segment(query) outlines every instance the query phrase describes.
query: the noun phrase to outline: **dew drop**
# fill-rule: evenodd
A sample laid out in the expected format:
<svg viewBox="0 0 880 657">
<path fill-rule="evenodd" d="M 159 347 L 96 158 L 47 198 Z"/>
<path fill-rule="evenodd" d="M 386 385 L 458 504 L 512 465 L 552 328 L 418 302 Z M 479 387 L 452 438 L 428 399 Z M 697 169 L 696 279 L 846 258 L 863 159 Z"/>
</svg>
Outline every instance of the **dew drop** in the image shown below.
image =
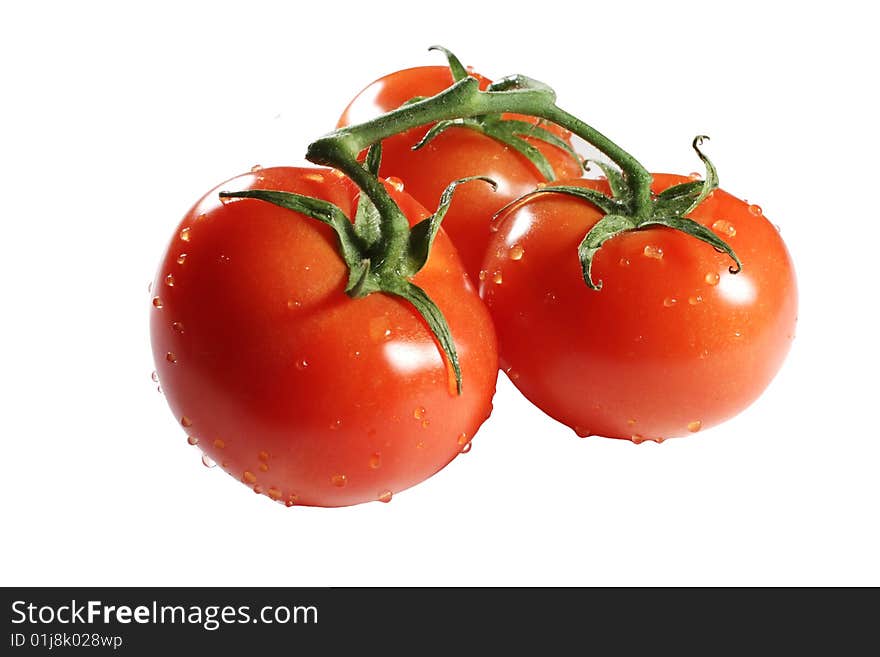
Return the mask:
<svg viewBox="0 0 880 657">
<path fill-rule="evenodd" d="M 180 418 L 180 424 L 184 427 L 188 427 L 192 426 L 192 421 L 185 415 Z"/>
<path fill-rule="evenodd" d="M 337 430 L 341 427 L 342 421 L 341 419 L 336 419 L 329 425 L 329 429 L 332 431 L 336 431 Z"/>
<path fill-rule="evenodd" d="M 621 257 L 619 261 L 619 265 L 622 266 L 629 266 L 630 264 L 630 260 L 625 257 Z"/>
<path fill-rule="evenodd" d="M 155 308 L 159 309 L 163 307 L 163 303 L 159 296 L 154 296 L 152 300 L 152 304 Z"/>
<path fill-rule="evenodd" d="M 263 491 L 263 487 L 258 484 L 253 486 L 253 492 L 257 494 L 261 494 Z"/>
<path fill-rule="evenodd" d="M 258 454 L 258 458 L 260 461 L 267 462 L 269 459 L 269 453 L 266 451 L 260 451 Z"/>
<path fill-rule="evenodd" d="M 391 501 L 393 495 L 391 491 L 385 490 L 378 496 L 377 500 L 383 503 L 387 503 Z"/>
<path fill-rule="evenodd" d="M 189 242 L 191 238 L 191 230 L 188 226 L 180 231 L 179 236 L 182 241 Z"/>
<path fill-rule="evenodd" d="M 646 245 L 643 250 L 643 253 L 646 257 L 659 260 L 663 258 L 664 253 L 662 248 L 656 246 L 650 245 Z"/>
<path fill-rule="evenodd" d="M 381 454 L 377 452 L 370 456 L 369 461 L 369 467 L 372 469 L 379 469 L 381 466 Z"/>
<path fill-rule="evenodd" d="M 688 178 L 692 181 L 700 180 L 701 178 L 701 174 L 697 172 L 691 172 L 688 176 Z"/>
<path fill-rule="evenodd" d="M 212 468 L 216 466 L 216 462 L 212 459 L 206 454 L 202 454 L 201 459 L 203 465 L 208 468 Z"/>
<path fill-rule="evenodd" d="M 174 286 L 175 282 L 174 278 L 172 274 L 168 274 L 165 278 L 164 281 L 167 286 L 172 287 Z"/>
<path fill-rule="evenodd" d="M 304 359 L 300 359 L 296 361 L 295 366 L 298 370 L 304 370 L 308 367 L 309 363 Z"/>
<path fill-rule="evenodd" d="M 524 248 L 520 245 L 516 244 L 512 246 L 509 252 L 509 258 L 512 260 L 517 261 L 521 260 L 524 254 Z"/>
<path fill-rule="evenodd" d="M 344 487 L 347 483 L 347 476 L 343 474 L 336 474 L 331 477 L 331 482 L 333 486 L 338 487 Z"/>
<path fill-rule="evenodd" d="M 460 452 L 461 454 L 465 454 L 472 450 L 472 442 L 468 442 L 461 448 Z"/>
<path fill-rule="evenodd" d="M 663 302 L 663 306 L 668 308 L 671 307 L 675 306 L 677 303 L 677 299 L 672 297 L 666 297 Z"/>
<path fill-rule="evenodd" d="M 164 394 L 162 388 L 160 384 L 156 389 L 159 394 Z"/>
<path fill-rule="evenodd" d="M 177 321 L 173 322 L 172 323 L 172 329 L 176 332 L 181 334 L 184 332 L 184 328 L 182 323 Z"/>
<path fill-rule="evenodd" d="M 702 296 L 698 295 L 693 295 L 688 298 L 688 303 L 693 306 L 698 304 L 702 302 L 703 300 Z"/>
<path fill-rule="evenodd" d="M 249 484 L 253 484 L 256 483 L 257 479 L 256 475 L 249 471 L 244 471 L 242 477 L 242 481 Z"/>
<path fill-rule="evenodd" d="M 155 371 L 153 371 L 151 375 L 151 380 L 156 383 L 160 382 L 159 381 L 158 373 Z"/>
<path fill-rule="evenodd" d="M 463 446 L 467 444 L 468 442 L 468 437 L 467 433 L 463 432 L 458 436 L 457 441 L 458 446 Z"/>
<path fill-rule="evenodd" d="M 151 293 L 152 289 L 152 282 L 151 280 L 148 284 L 148 293 Z"/>
<path fill-rule="evenodd" d="M 420 442 L 417 442 L 416 447 L 418 449 L 424 449 L 425 445 L 426 444 L 422 441 L 418 441 Z"/>
<path fill-rule="evenodd" d="M 177 357 L 171 352 L 167 352 L 165 357 L 168 362 L 172 364 L 176 363 L 177 361 Z"/>
<path fill-rule="evenodd" d="M 635 425 L 637 421 L 636 419 L 628 419 L 627 422 L 628 425 L 631 426 Z"/>
<path fill-rule="evenodd" d="M 263 169 L 262 165 L 258 164 L 254 164 L 250 169 L 251 173 L 256 173 L 262 171 Z"/>
<path fill-rule="evenodd" d="M 736 234 L 736 230 L 733 224 L 726 220 L 721 219 L 716 221 L 712 224 L 712 228 L 719 233 L 727 237 L 734 237 Z"/>
<path fill-rule="evenodd" d="M 761 216 L 763 212 L 762 208 L 758 205 L 754 204 L 748 206 L 748 212 L 754 216 Z"/>
<path fill-rule="evenodd" d="M 195 436 L 189 435 L 191 436 L 187 436 L 187 443 L 192 446 L 198 445 L 199 443 L 199 438 Z"/>
<path fill-rule="evenodd" d="M 258 465 L 258 469 L 262 472 L 268 472 L 269 468 L 268 464 L 266 463 L 261 463 Z"/>
<path fill-rule="evenodd" d="M 486 279 L 488 275 L 488 271 L 486 270 L 480 270 L 478 276 L 479 280 L 482 281 L 486 280 Z"/>
<path fill-rule="evenodd" d="M 388 341 L 392 336 L 392 332 L 388 318 L 383 315 L 379 315 L 370 319 L 368 329 L 370 337 L 374 342 Z"/>
<path fill-rule="evenodd" d="M 186 262 L 187 255 L 186 253 L 182 253 L 177 257 L 176 261 L 178 264 L 182 265 Z"/>
<path fill-rule="evenodd" d="M 285 502 L 286 507 L 291 507 L 295 505 L 297 503 L 298 499 L 296 495 L 295 494 L 291 494 Z"/>
<path fill-rule="evenodd" d="M 338 178 L 344 178 L 345 174 L 341 171 L 337 169 L 331 169 L 330 173 L 334 176 Z"/>
<path fill-rule="evenodd" d="M 299 300 L 293 299 L 291 299 L 287 301 L 287 307 L 292 310 L 299 309 L 302 305 L 302 304 Z"/>
<path fill-rule="evenodd" d="M 720 275 L 716 272 L 710 272 L 705 275 L 704 279 L 707 284 L 711 286 L 714 286 L 718 284 L 720 279 Z"/>
<path fill-rule="evenodd" d="M 399 178 L 395 177 L 389 177 L 385 180 L 392 188 L 401 193 L 404 189 L 404 185 L 403 181 Z"/>
<path fill-rule="evenodd" d="M 426 428 L 428 427 L 430 423 L 428 419 L 423 419 L 421 422 L 421 426 L 422 428 Z"/>
<path fill-rule="evenodd" d="M 502 270 L 498 270 L 493 273 L 493 275 L 492 279 L 494 283 L 498 285 L 502 284 L 503 280 Z"/>
<path fill-rule="evenodd" d="M 413 412 L 413 417 L 418 420 L 422 420 L 425 416 L 427 410 L 423 407 L 417 407 Z"/>
<path fill-rule="evenodd" d="M 213 444 L 215 448 L 220 449 L 224 449 L 226 445 L 225 441 L 222 439 L 217 439 L 213 440 Z"/>
<path fill-rule="evenodd" d="M 280 499 L 281 493 L 280 489 L 274 487 L 270 487 L 267 491 L 267 495 L 273 500 L 276 501 Z"/>
<path fill-rule="evenodd" d="M 688 423 L 687 427 L 688 431 L 693 433 L 698 431 L 701 429 L 702 423 L 699 419 Z"/>
<path fill-rule="evenodd" d="M 231 260 L 230 256 L 223 254 L 222 254 L 218 257 L 218 261 L 222 264 L 228 264 Z"/>
<path fill-rule="evenodd" d="M 742 332 L 738 330 L 734 332 L 734 337 L 737 338 L 741 338 L 742 336 Z"/>
<path fill-rule="evenodd" d="M 538 190 L 539 189 L 543 189 L 547 187 L 548 186 L 546 182 L 540 181 L 542 182 L 538 182 L 536 186 Z"/>
<path fill-rule="evenodd" d="M 574 430 L 577 436 L 581 438 L 586 438 L 592 435 L 590 430 L 580 426 L 575 425 Z"/>
<path fill-rule="evenodd" d="M 638 434 L 632 434 L 631 438 L 632 442 L 636 444 L 640 444 L 646 440 L 642 435 Z"/>
</svg>

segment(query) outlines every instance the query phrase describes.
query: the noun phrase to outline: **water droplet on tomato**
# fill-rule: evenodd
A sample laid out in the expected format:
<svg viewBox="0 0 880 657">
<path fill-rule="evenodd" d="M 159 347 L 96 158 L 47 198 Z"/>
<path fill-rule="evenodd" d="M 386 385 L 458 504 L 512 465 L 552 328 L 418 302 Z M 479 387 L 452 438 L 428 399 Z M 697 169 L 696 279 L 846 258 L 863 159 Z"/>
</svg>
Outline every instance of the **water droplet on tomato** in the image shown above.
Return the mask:
<svg viewBox="0 0 880 657">
<path fill-rule="evenodd" d="M 160 382 L 159 381 L 158 373 L 155 371 L 154 370 L 151 374 L 151 380 L 156 383 Z"/>
<path fill-rule="evenodd" d="M 520 245 L 516 244 L 511 247 L 509 254 L 509 258 L 512 260 L 517 261 L 521 260 L 524 254 L 524 248 Z"/>
<path fill-rule="evenodd" d="M 291 299 L 287 301 L 287 307 L 292 310 L 299 309 L 302 305 L 302 304 L 299 300 L 293 299 Z"/>
<path fill-rule="evenodd" d="M 574 429 L 577 436 L 581 438 L 586 438 L 592 435 L 590 430 L 575 424 Z"/>
<path fill-rule="evenodd" d="M 726 220 L 721 219 L 716 221 L 712 224 L 712 229 L 727 237 L 732 237 L 736 235 L 736 230 L 733 224 Z"/>
<path fill-rule="evenodd" d="M 262 494 L 263 490 L 262 486 L 258 484 L 255 484 L 252 489 L 254 493 L 258 494 Z"/>
<path fill-rule="evenodd" d="M 464 446 L 468 441 L 468 437 L 467 433 L 463 432 L 458 436 L 457 440 L 457 444 L 460 446 Z"/>
<path fill-rule="evenodd" d="M 290 494 L 288 498 L 285 502 L 286 507 L 291 507 L 295 505 L 297 503 L 298 499 L 296 495 L 294 494 Z"/>
<path fill-rule="evenodd" d="M 688 303 L 691 305 L 696 305 L 702 302 L 702 296 L 698 295 L 693 295 L 688 298 Z"/>
<path fill-rule="evenodd" d="M 222 264 L 227 264 L 229 263 L 231 259 L 228 255 L 222 254 L 218 257 L 218 262 Z"/>
<path fill-rule="evenodd" d="M 710 272 L 705 275 L 704 279 L 707 284 L 711 286 L 717 285 L 720 279 L 720 275 L 716 272 Z"/>
<path fill-rule="evenodd" d="M 262 472 L 268 472 L 270 466 L 266 463 L 261 463 L 258 465 L 258 469 Z"/>
<path fill-rule="evenodd" d="M 295 366 L 298 370 L 304 370 L 308 367 L 309 363 L 304 359 L 300 359 L 296 361 Z"/>
<path fill-rule="evenodd" d="M 176 332 L 181 334 L 184 332 L 184 328 L 182 323 L 177 321 L 173 322 L 172 323 L 172 329 Z"/>
<path fill-rule="evenodd" d="M 168 362 L 172 364 L 176 363 L 177 359 L 175 355 L 171 352 L 167 352 L 165 357 Z"/>
<path fill-rule="evenodd" d="M 460 451 L 461 454 L 465 454 L 472 450 L 472 441 L 468 441 L 464 446 L 463 445 Z"/>
<path fill-rule="evenodd" d="M 700 420 L 695 420 L 687 424 L 687 428 L 689 432 L 696 432 L 701 429 L 702 423 Z"/>
<path fill-rule="evenodd" d="M 201 459 L 203 465 L 208 468 L 212 468 L 216 466 L 216 462 L 212 459 L 206 454 L 202 454 Z"/>
<path fill-rule="evenodd" d="M 663 258 L 664 253 L 662 248 L 652 245 L 646 245 L 643 250 L 643 253 L 646 257 L 659 260 Z"/>
<path fill-rule="evenodd" d="M 179 236 L 182 241 L 189 242 L 191 238 L 191 230 L 188 226 L 180 231 Z"/>
<path fill-rule="evenodd" d="M 636 444 L 640 444 L 644 442 L 646 440 L 642 435 L 638 434 L 632 434 L 631 439 L 632 442 Z"/>
<path fill-rule="evenodd" d="M 270 487 L 267 491 L 267 495 L 273 500 L 276 501 L 280 499 L 281 493 L 280 489 L 274 487 Z"/>
<path fill-rule="evenodd" d="M 250 169 L 251 173 L 256 173 L 262 171 L 263 167 L 259 164 L 254 164 Z"/>
<path fill-rule="evenodd" d="M 187 436 L 187 443 L 192 446 L 198 445 L 199 443 L 199 438 L 195 436 L 189 435 L 191 436 Z"/>
<path fill-rule="evenodd" d="M 159 394 L 164 394 L 162 388 L 160 384 L 156 389 Z"/>
<path fill-rule="evenodd" d="M 183 265 L 186 261 L 187 255 L 186 253 L 182 253 L 177 257 L 176 261 L 179 265 Z"/>
<path fill-rule="evenodd" d="M 484 281 L 487 277 L 488 275 L 488 271 L 486 270 L 480 270 L 478 276 L 478 277 L 480 281 Z"/>
<path fill-rule="evenodd" d="M 677 303 L 677 299 L 673 297 L 668 297 L 663 300 L 663 306 L 668 308 L 671 307 L 675 306 Z"/>
<path fill-rule="evenodd" d="M 336 419 L 329 425 L 329 429 L 332 431 L 336 431 L 337 430 L 341 427 L 342 421 L 341 419 Z"/>
<path fill-rule="evenodd" d="M 637 420 L 632 418 L 627 420 L 627 424 L 630 426 L 632 426 L 636 424 L 637 422 Z"/>
<path fill-rule="evenodd" d="M 258 459 L 261 461 L 267 462 L 269 459 L 269 454 L 268 452 L 264 450 L 265 451 L 260 451 L 258 454 Z"/>
<path fill-rule="evenodd" d="M 754 216 L 761 216 L 763 212 L 761 207 L 755 204 L 751 204 L 748 207 L 748 212 Z"/>
<path fill-rule="evenodd" d="M 344 487 L 347 483 L 347 476 L 343 474 L 336 474 L 331 477 L 331 482 L 333 486 L 338 487 Z"/>
<path fill-rule="evenodd" d="M 739 338 L 742 337 L 742 332 L 738 330 L 734 332 L 734 336 L 735 338 Z"/>
<path fill-rule="evenodd" d="M 369 459 L 369 467 L 372 469 L 379 469 L 381 466 L 381 454 L 377 452 L 371 455 Z"/>
<path fill-rule="evenodd" d="M 418 441 L 416 444 L 416 448 L 419 449 L 424 449 L 425 445 L 424 441 Z"/>
<path fill-rule="evenodd" d="M 256 475 L 249 471 L 244 471 L 242 477 L 242 481 L 249 484 L 253 484 L 257 482 L 257 478 Z"/>
<path fill-rule="evenodd" d="M 371 339 L 375 342 L 386 341 L 390 339 L 392 335 L 392 332 L 389 319 L 384 315 L 379 315 L 370 319 L 368 327 L 368 331 Z"/>
<path fill-rule="evenodd" d="M 420 420 L 424 418 L 426 411 L 427 410 L 423 407 L 417 407 L 413 412 L 413 417 L 418 420 Z"/>
<path fill-rule="evenodd" d="M 164 281 L 167 286 L 172 287 L 174 286 L 175 282 L 174 278 L 172 274 L 167 274 L 164 280 Z"/>
<path fill-rule="evenodd" d="M 152 304 L 155 308 L 159 309 L 163 307 L 163 303 L 159 296 L 154 296 L 152 300 Z"/>
<path fill-rule="evenodd" d="M 503 283 L 503 275 L 501 270 L 498 270 L 493 273 L 492 279 L 495 284 L 499 285 Z"/>
<path fill-rule="evenodd" d="M 393 176 L 386 178 L 386 182 L 394 189 L 399 192 L 402 192 L 404 189 L 404 182 L 399 178 Z"/>
<path fill-rule="evenodd" d="M 192 426 L 192 421 L 185 415 L 180 418 L 180 424 L 184 427 L 188 427 Z"/>
<path fill-rule="evenodd" d="M 345 174 L 341 171 L 337 169 L 331 169 L 330 173 L 336 177 L 339 178 L 344 178 Z"/>
<path fill-rule="evenodd" d="M 428 427 L 430 423 L 428 419 L 423 419 L 421 422 L 421 426 L 422 428 L 426 428 Z"/>
<path fill-rule="evenodd" d="M 692 181 L 696 181 L 700 179 L 701 179 L 701 174 L 697 172 L 691 172 L 688 176 L 688 178 Z"/>
<path fill-rule="evenodd" d="M 511 381 L 517 381 L 520 377 L 519 373 L 512 368 L 513 367 L 508 367 L 505 372 Z"/>
<path fill-rule="evenodd" d="M 393 495 L 390 490 L 385 490 L 378 496 L 377 500 L 383 503 L 387 503 L 391 501 Z"/>
<path fill-rule="evenodd" d="M 213 440 L 213 444 L 215 448 L 220 449 L 224 449 L 226 445 L 225 441 L 222 439 L 217 439 Z"/>
<path fill-rule="evenodd" d="M 621 257 L 619 261 L 619 265 L 622 266 L 629 266 L 630 264 L 630 260 L 625 257 Z"/>
</svg>

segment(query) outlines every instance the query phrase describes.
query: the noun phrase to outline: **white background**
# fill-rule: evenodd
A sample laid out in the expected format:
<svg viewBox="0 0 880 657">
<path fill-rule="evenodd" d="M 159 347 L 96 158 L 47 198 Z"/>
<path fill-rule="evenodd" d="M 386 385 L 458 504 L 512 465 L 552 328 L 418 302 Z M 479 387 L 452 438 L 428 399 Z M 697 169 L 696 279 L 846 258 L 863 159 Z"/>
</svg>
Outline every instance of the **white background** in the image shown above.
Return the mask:
<svg viewBox="0 0 880 657">
<path fill-rule="evenodd" d="M 11 3 L 0 20 L 0 165 L 2 228 L 2 419 L 0 585 L 880 585 L 880 433 L 877 429 L 878 357 L 876 330 L 878 235 L 877 39 L 865 3 L 673 2 L 558 2 L 512 8 L 479 2 L 428 4 L 387 0 L 355 3 Z M 757 403 L 723 426 L 660 445 L 578 438 L 525 401 L 502 375 L 492 415 L 466 456 L 392 501 L 342 509 L 283 508 L 200 463 L 151 380 L 147 285 L 172 230 L 190 204 L 215 184 L 253 165 L 299 164 L 307 142 L 330 129 L 351 96 L 376 77 L 400 68 L 443 62 L 433 45 L 441 42 L 491 78 L 519 71 L 553 84 L 563 105 L 631 150 L 652 170 L 686 173 L 699 168 L 689 145 L 694 134 L 705 133 L 724 188 L 761 206 L 780 227 L 796 262 L 801 298 L 797 339 L 783 370 Z"/>
</svg>

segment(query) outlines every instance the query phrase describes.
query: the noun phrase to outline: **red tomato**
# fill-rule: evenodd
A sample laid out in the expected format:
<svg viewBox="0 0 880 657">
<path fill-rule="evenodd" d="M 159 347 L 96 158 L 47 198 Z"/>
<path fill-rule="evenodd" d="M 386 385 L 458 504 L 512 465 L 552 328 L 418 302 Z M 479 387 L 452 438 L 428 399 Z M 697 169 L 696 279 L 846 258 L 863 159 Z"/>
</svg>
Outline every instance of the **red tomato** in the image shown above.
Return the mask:
<svg viewBox="0 0 880 657">
<path fill-rule="evenodd" d="M 592 278 L 603 283 L 601 290 L 591 290 L 584 284 L 577 245 L 602 215 L 592 205 L 568 195 L 538 194 L 503 215 L 487 251 L 480 291 L 494 319 L 499 338 L 501 364 L 515 385 L 537 406 L 584 437 L 591 434 L 642 441 L 685 435 L 707 428 L 737 414 L 759 396 L 780 368 L 794 335 L 797 309 L 796 281 L 791 259 L 777 229 L 762 216 L 761 210 L 718 189 L 689 216 L 714 231 L 734 249 L 743 264 L 741 273 L 730 274 L 731 259 L 695 238 L 667 228 L 651 228 L 625 233 L 607 241 L 594 257 Z M 678 175 L 654 175 L 654 192 L 688 180 Z M 560 183 L 609 191 L 606 182 L 583 180 Z"/>
<path fill-rule="evenodd" d="M 478 274 L 489 236 L 489 224 L 493 214 L 514 199 L 534 190 L 537 185 L 545 180 L 531 162 L 522 155 L 492 138 L 466 128 L 454 127 L 446 130 L 418 151 L 410 150 L 430 128 L 424 125 L 384 140 L 381 175 L 396 177 L 403 181 L 408 192 L 430 210 L 435 208 L 444 189 L 451 181 L 471 176 L 487 176 L 499 184 L 495 193 L 487 185 L 467 185 L 460 188 L 443 222 L 444 228 L 455 244 L 469 274 L 474 278 Z M 450 69 L 444 66 L 429 66 L 402 70 L 383 77 L 369 85 L 353 99 L 338 122 L 339 127 L 362 122 L 394 109 L 415 96 L 433 96 L 454 83 Z M 581 172 L 580 164 L 562 150 L 535 139 L 526 139 L 544 154 L 559 177 L 579 176 Z M 484 89 L 491 82 L 480 75 L 472 74 Z M 559 136 L 567 137 L 565 132 L 554 126 L 547 127 Z M 536 122 L 533 118 L 513 115 L 507 117 Z"/>
<path fill-rule="evenodd" d="M 308 195 L 335 203 L 351 218 L 357 203 L 357 187 L 331 170 L 310 168 L 270 168 L 232 178 L 204 196 L 183 219 L 169 245 L 152 286 L 151 331 L 153 353 L 164 393 L 178 422 L 209 458 L 257 492 L 289 505 L 341 506 L 374 500 L 383 501 L 437 472 L 465 448 L 489 413 L 497 375 L 497 347 L 491 320 L 464 272 L 451 241 L 440 231 L 426 266 L 413 279 L 435 302 L 448 321 L 461 363 L 463 392 L 456 395 L 455 381 L 427 324 L 406 301 L 379 292 L 356 300 L 343 293 L 348 272 L 337 250 L 336 236 L 328 226 L 288 210 L 253 199 L 219 201 L 220 190 L 273 189 Z M 414 224 L 429 214 L 408 195 L 391 190 L 391 194 Z"/>
</svg>

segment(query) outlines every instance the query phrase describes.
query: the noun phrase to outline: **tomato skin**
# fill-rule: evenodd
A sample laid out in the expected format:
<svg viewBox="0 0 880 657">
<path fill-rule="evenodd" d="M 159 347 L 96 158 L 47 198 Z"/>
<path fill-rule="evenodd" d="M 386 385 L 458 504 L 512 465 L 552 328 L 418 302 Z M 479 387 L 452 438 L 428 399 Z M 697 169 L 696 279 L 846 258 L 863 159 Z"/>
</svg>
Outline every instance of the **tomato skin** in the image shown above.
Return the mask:
<svg viewBox="0 0 880 657">
<path fill-rule="evenodd" d="M 396 177 L 403 181 L 408 192 L 430 210 L 436 208 L 443 190 L 451 181 L 471 176 L 487 176 L 499 184 L 495 193 L 489 186 L 476 183 L 460 187 L 443 222 L 444 229 L 455 244 L 469 274 L 476 279 L 489 237 L 489 224 L 493 214 L 514 199 L 534 190 L 538 184 L 546 181 L 527 159 L 494 139 L 465 128 L 450 128 L 416 152 L 410 149 L 427 132 L 429 125 L 412 129 L 384 140 L 380 175 Z M 370 84 L 353 99 L 339 119 L 338 127 L 362 122 L 394 109 L 413 97 L 435 95 L 454 83 L 449 68 L 443 65 L 405 69 L 383 77 Z M 579 176 L 581 171 L 577 162 L 558 148 L 533 139 L 527 140 L 542 152 L 560 177 Z M 484 89 L 491 81 L 477 74 L 472 74 Z M 567 139 L 568 133 L 552 125 L 557 135 Z M 506 116 L 536 122 L 533 118 L 516 115 Z"/>
<path fill-rule="evenodd" d="M 275 189 L 314 196 L 337 204 L 349 217 L 355 212 L 357 187 L 328 169 L 270 168 L 232 178 L 204 196 L 181 221 L 152 283 L 151 334 L 154 357 L 162 388 L 175 416 L 206 454 L 236 479 L 282 503 L 321 506 L 344 506 L 387 497 L 420 482 L 442 468 L 463 449 L 489 414 L 497 376 L 497 346 L 491 320 L 461 266 L 453 245 L 441 230 L 426 266 L 412 280 L 427 292 L 447 318 L 459 355 L 463 379 L 462 395 L 455 395 L 455 381 L 427 325 L 408 303 L 380 292 L 355 300 L 343 293 L 348 274 L 328 225 L 256 199 L 218 200 L 220 190 Z M 413 223 L 429 214 L 406 194 L 389 190 Z"/>
<path fill-rule="evenodd" d="M 601 216 L 594 206 L 569 196 L 541 193 L 502 216 L 487 250 L 480 292 L 494 319 L 499 340 L 501 364 L 519 390 L 546 413 L 584 435 L 655 441 L 699 431 L 736 415 L 758 397 L 778 371 L 793 340 L 797 310 L 796 281 L 792 261 L 777 229 L 754 207 L 719 189 L 689 216 L 718 233 L 735 251 L 744 265 L 740 274 L 730 274 L 731 259 L 690 236 L 665 228 L 649 228 L 620 235 L 606 242 L 595 256 L 592 278 L 603 283 L 601 291 L 590 290 L 584 282 L 577 254 L 578 244 Z M 655 174 L 654 192 L 687 180 L 678 175 Z M 609 192 L 605 181 L 580 180 L 564 182 Z"/>
</svg>

